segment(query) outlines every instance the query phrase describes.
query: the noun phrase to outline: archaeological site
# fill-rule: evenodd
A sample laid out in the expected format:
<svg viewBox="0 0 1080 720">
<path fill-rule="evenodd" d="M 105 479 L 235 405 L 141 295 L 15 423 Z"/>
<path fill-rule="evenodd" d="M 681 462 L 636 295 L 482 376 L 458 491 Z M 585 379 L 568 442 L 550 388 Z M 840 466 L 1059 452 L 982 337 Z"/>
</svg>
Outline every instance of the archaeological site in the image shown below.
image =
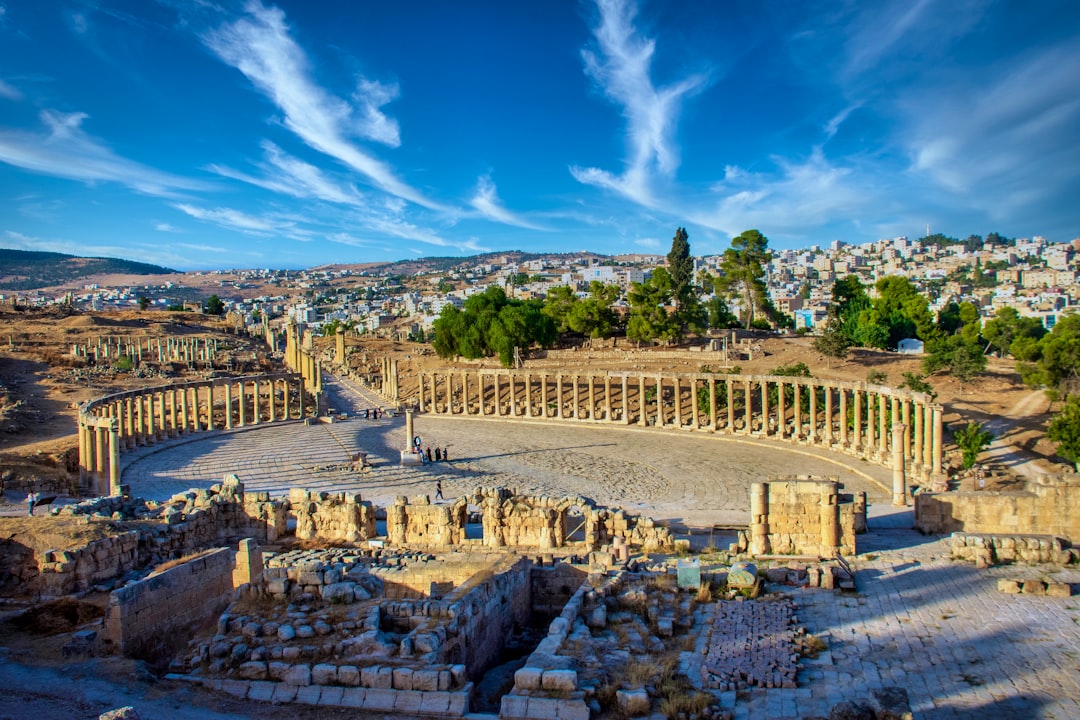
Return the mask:
<svg viewBox="0 0 1080 720">
<path fill-rule="evenodd" d="M 506 720 L 587 720 L 591 718 L 1080 718 L 1079 516 L 1080 478 L 1062 467 L 1022 463 L 1010 454 L 961 471 L 952 428 L 963 415 L 962 402 L 839 373 L 810 377 L 771 373 L 779 345 L 756 351 L 734 332 L 722 348 L 549 350 L 510 370 L 480 361 L 444 362 L 407 343 L 375 343 L 342 333 L 323 338 L 294 323 L 248 336 L 233 329 L 152 334 L 146 328 L 80 327 L 67 317 L 70 338 L 58 353 L 86 387 L 71 405 L 70 450 L 50 478 L 21 465 L 4 466 L 0 548 L 0 690 L 29 709 L 24 716 L 0 706 L 0 717 L 500 718 Z M 93 393 L 92 371 L 121 358 L 144 373 L 136 383 Z M 77 682 L 55 696 L 26 689 L 66 677 L 95 677 L 91 695 Z M 9 359 L 34 348 L 29 335 L 10 339 Z"/>
</svg>

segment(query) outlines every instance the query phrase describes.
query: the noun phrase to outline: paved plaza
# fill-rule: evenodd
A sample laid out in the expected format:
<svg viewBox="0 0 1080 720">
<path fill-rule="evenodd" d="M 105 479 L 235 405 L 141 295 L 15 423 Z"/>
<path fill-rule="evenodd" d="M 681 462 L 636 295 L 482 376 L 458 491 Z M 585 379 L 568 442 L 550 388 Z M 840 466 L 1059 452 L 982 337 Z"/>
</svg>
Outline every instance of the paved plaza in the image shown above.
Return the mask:
<svg viewBox="0 0 1080 720">
<path fill-rule="evenodd" d="M 1080 600 L 998 593 L 997 578 L 1051 578 L 1080 587 L 1080 571 L 1048 567 L 998 567 L 986 571 L 951 562 L 946 541 L 912 532 L 910 510 L 890 509 L 886 489 L 891 477 L 888 469 L 802 447 L 694 433 L 580 424 L 501 421 L 418 415 L 415 428 L 425 444 L 449 449 L 451 461 L 412 468 L 398 467 L 398 451 L 405 441 L 403 418 L 357 419 L 356 412 L 379 405 L 377 396 L 330 378 L 331 406 L 353 417 L 345 422 L 307 426 L 298 424 L 201 435 L 191 442 L 170 442 L 128 455 L 123 478 L 137 495 L 161 499 L 192 486 L 208 486 L 235 472 L 249 489 L 281 494 L 291 487 L 357 492 L 380 505 L 399 495 L 432 494 L 440 477 L 448 499 L 480 485 L 505 485 L 529 494 L 577 494 L 694 527 L 747 522 L 749 484 L 773 474 L 839 475 L 849 490 L 865 490 L 870 498 L 871 532 L 858 538 L 857 592 L 841 594 L 819 589 L 786 589 L 798 603 L 798 621 L 827 642 L 829 648 L 816 659 L 802 661 L 797 688 L 725 693 L 724 702 L 740 719 L 827 716 L 832 705 L 842 700 L 867 698 L 869 688 L 892 685 L 907 688 L 917 717 L 929 720 L 1033 718 L 1080 720 Z M 360 474 L 346 467 L 353 454 L 367 451 L 373 470 Z"/>
</svg>

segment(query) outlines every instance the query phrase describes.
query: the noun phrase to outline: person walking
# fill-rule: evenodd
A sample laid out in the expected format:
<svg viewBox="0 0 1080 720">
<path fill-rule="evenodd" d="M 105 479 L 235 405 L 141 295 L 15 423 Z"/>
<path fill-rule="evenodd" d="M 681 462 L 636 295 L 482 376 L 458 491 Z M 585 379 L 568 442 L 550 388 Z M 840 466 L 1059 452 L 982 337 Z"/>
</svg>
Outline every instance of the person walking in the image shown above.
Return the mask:
<svg viewBox="0 0 1080 720">
<path fill-rule="evenodd" d="M 444 495 L 443 497 L 441 478 L 436 483 L 436 489 L 435 500 L 444 500 Z"/>
<path fill-rule="evenodd" d="M 34 492 L 30 492 L 27 496 L 26 501 L 25 501 L 28 505 L 28 515 L 33 517 L 35 507 L 40 497 L 38 493 Z"/>
<path fill-rule="evenodd" d="M 444 447 L 442 451 L 442 457 L 443 461 L 447 461 L 447 463 L 449 459 L 448 454 L 448 448 Z"/>
<path fill-rule="evenodd" d="M 426 458 L 428 463 L 429 463 L 433 462 L 432 457 L 432 451 L 429 445 L 426 449 Z"/>
<path fill-rule="evenodd" d="M 435 451 L 435 461 L 441 461 L 442 457 L 442 453 L 440 448 L 436 447 L 434 453 Z"/>
</svg>

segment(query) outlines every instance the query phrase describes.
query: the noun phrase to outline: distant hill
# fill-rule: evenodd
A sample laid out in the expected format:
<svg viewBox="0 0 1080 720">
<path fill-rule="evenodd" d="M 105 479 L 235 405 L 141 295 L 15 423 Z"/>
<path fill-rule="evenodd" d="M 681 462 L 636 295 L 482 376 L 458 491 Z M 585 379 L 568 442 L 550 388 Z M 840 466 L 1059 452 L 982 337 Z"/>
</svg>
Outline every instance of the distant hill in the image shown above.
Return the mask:
<svg viewBox="0 0 1080 720">
<path fill-rule="evenodd" d="M 80 257 L 58 253 L 7 249 L 0 248 L 0 290 L 29 290 L 71 283 L 88 276 L 102 274 L 120 274 L 143 275 L 168 274 L 178 272 L 169 268 L 122 259 L 97 257 Z"/>
</svg>

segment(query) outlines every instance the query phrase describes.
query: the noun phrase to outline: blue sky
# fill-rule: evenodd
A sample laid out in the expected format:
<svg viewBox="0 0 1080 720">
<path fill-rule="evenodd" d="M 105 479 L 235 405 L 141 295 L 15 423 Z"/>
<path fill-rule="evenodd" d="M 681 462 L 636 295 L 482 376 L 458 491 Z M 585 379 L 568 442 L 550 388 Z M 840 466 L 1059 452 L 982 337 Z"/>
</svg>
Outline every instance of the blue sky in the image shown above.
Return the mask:
<svg viewBox="0 0 1080 720">
<path fill-rule="evenodd" d="M 667 253 L 676 227 L 686 226 L 695 255 L 723 252 L 733 234 L 758 227 L 777 249 L 925 234 L 925 229 L 958 236 L 994 232 L 1064 241 L 1080 235 L 1080 7 L 1075 1 L 905 0 L 898 2 L 458 1 L 454 2 L 130 0 L 0 0 L 0 246 L 126 257 L 182 268 L 293 267 L 505 250 Z"/>
</svg>

